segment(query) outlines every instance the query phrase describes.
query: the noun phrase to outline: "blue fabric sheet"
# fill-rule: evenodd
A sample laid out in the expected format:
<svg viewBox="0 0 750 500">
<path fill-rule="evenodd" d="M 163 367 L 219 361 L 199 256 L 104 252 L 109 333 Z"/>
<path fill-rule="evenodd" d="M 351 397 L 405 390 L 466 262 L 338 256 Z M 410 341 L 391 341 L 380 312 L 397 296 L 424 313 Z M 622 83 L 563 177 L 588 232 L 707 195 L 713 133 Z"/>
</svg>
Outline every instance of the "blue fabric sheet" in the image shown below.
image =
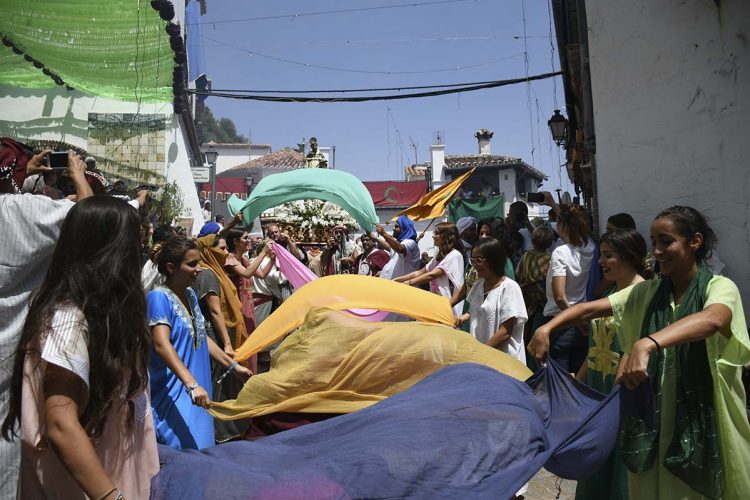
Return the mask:
<svg viewBox="0 0 750 500">
<path fill-rule="evenodd" d="M 525 384 L 481 365 L 467 364 L 445 367 L 403 392 L 366 409 L 250 442 L 228 443 L 198 452 L 160 447 L 161 470 L 152 483 L 152 499 L 217 498 L 286 498 L 315 499 L 368 497 L 387 498 L 446 498 L 499 499 L 512 497 L 543 465 L 567 478 L 580 479 L 594 472 L 612 450 L 618 426 L 619 400 L 616 390 L 607 398 L 575 382 L 552 363 Z"/>
</svg>

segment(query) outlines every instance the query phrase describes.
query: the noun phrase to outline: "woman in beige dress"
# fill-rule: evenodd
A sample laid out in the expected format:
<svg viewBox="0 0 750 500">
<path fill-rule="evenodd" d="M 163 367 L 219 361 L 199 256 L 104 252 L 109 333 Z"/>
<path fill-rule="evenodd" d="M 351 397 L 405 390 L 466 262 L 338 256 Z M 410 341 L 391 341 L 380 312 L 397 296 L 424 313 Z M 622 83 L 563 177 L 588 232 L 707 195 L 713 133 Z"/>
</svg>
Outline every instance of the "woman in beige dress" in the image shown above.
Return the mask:
<svg viewBox="0 0 750 500">
<path fill-rule="evenodd" d="M 12 439 L 21 424 L 22 456 L 19 497 L 39 499 L 131 499 L 148 498 L 151 478 L 160 470 L 148 393 L 148 373 L 149 333 L 146 321 L 146 301 L 140 283 L 140 221 L 137 212 L 123 200 L 99 195 L 77 203 L 65 219 L 47 276 L 32 302 L 15 357 L 9 412 L 2 426 L 3 438 Z"/>
</svg>

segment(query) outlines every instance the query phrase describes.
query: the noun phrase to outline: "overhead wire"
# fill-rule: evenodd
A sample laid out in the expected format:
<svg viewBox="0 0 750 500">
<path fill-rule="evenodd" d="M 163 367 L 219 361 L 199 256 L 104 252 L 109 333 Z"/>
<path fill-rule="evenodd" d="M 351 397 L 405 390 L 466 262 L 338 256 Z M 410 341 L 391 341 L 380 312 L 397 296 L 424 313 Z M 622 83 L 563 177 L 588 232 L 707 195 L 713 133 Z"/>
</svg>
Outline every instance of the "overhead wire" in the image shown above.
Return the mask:
<svg viewBox="0 0 750 500">
<path fill-rule="evenodd" d="M 382 91 L 394 91 L 437 88 L 463 87 L 473 85 L 479 85 L 498 82 L 496 80 L 489 80 L 484 81 L 457 83 L 411 86 L 401 86 L 391 87 L 344 89 L 328 89 L 306 90 L 257 90 L 235 89 L 212 89 L 213 91 L 218 92 L 257 93 L 273 93 L 296 94 L 331 93 L 373 92 Z"/>
<path fill-rule="evenodd" d="M 377 6 L 343 9 L 320 11 L 285 14 L 247 18 L 232 19 L 209 21 L 205 21 L 198 23 L 191 23 L 187 26 L 198 24 L 203 25 L 223 24 L 242 22 L 260 21 L 282 19 L 288 19 L 293 22 L 296 18 L 335 14 L 360 12 L 382 10 L 412 7 L 417 7 L 455 3 L 462 3 L 475 0 L 435 0 L 423 2 L 413 2 L 406 4 L 385 5 Z"/>
<path fill-rule="evenodd" d="M 514 54 L 500 58 L 475 64 L 427 70 L 394 71 L 378 70 L 369 70 L 338 67 L 325 65 L 313 64 L 305 62 L 292 60 L 251 50 L 208 37 L 202 34 L 198 34 L 201 38 L 217 43 L 222 46 L 244 52 L 254 57 L 259 57 L 280 62 L 311 68 L 352 73 L 375 74 L 393 75 L 412 74 L 424 74 L 465 70 L 490 65 L 517 57 L 521 55 L 521 53 Z"/>
<path fill-rule="evenodd" d="M 524 69 L 526 77 L 527 111 L 528 109 L 530 137 L 531 157 L 532 166 L 533 164 L 536 168 L 535 161 L 535 153 L 534 136 L 533 121 L 531 105 L 531 80 L 528 79 L 529 71 L 529 61 L 528 46 L 526 38 L 524 38 Z M 525 0 L 520 0 L 521 5 L 522 21 L 524 37 L 525 37 L 527 28 L 526 23 L 526 19 Z"/>
<path fill-rule="evenodd" d="M 495 81 L 490 83 L 440 90 L 403 94 L 374 96 L 338 97 L 292 96 L 244 94 L 187 89 L 187 92 L 192 94 L 246 100 L 251 100 L 271 102 L 295 102 L 300 103 L 309 102 L 322 103 L 345 102 L 358 102 L 405 99 L 429 97 L 481 90 L 545 79 L 561 75 L 561 72 L 554 72 L 525 77 Z"/>
<path fill-rule="evenodd" d="M 529 35 L 525 37 L 522 35 L 455 35 L 457 36 L 445 35 L 447 36 L 433 37 L 407 38 L 381 39 L 337 40 L 313 40 L 305 41 L 304 44 L 309 45 L 342 44 L 341 45 L 388 43 L 403 43 L 426 42 L 443 42 L 466 41 L 511 40 L 520 40 L 524 38 L 531 39 L 538 39 L 547 38 L 547 35 Z"/>
</svg>

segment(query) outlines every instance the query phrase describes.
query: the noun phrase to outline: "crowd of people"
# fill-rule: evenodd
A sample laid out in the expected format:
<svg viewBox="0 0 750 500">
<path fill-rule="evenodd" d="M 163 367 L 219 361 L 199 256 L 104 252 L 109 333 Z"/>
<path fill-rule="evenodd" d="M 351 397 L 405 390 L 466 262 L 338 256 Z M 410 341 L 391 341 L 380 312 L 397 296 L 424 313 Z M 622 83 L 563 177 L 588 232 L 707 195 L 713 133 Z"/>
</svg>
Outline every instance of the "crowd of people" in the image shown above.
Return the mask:
<svg viewBox="0 0 750 500">
<path fill-rule="evenodd" d="M 750 359 L 750 343 L 738 288 L 730 279 L 711 271 L 708 264 L 717 239 L 704 216 L 692 207 L 674 206 L 656 215 L 649 229 L 653 253 L 627 213 L 610 216 L 605 233 L 595 241 L 587 213 L 578 205 L 557 203 L 545 192 L 551 220 L 534 226 L 524 202 L 511 203 L 508 215 L 477 221 L 472 216 L 434 226 L 434 257 L 421 255 L 413 220 L 401 215 L 389 233 L 382 224 L 354 239 L 345 227 L 333 227 L 324 248 L 305 248 L 277 223 L 267 224 L 263 234 L 249 233 L 240 214 L 226 222 L 210 221 L 192 239 L 174 227 L 149 225 L 148 191 L 107 193 L 106 181 L 71 150 L 65 173 L 46 167 L 47 150 L 36 154 L 15 141 L 2 139 L 0 179 L 0 234 L 0 353 L 7 372 L 0 382 L 3 419 L 0 447 L 2 496 L 15 495 L 18 484 L 23 498 L 146 498 L 159 465 L 157 443 L 179 449 L 202 449 L 248 436 L 249 420 L 216 420 L 204 410 L 213 402 L 235 398 L 251 376 L 270 370 L 274 344 L 243 363 L 234 359 L 236 349 L 295 291 L 277 265 L 276 244 L 321 276 L 345 273 L 366 275 L 423 288 L 450 301 L 457 328 L 535 370 L 552 361 L 598 392 L 609 393 L 618 382 L 634 392 L 650 387 L 656 401 L 650 412 L 623 416 L 620 441 L 607 462 L 592 477 L 578 483 L 577 498 L 680 498 L 737 498 L 750 491 L 750 434 L 740 370 Z M 391 314 L 388 321 L 408 321 L 407 317 Z"/>
</svg>

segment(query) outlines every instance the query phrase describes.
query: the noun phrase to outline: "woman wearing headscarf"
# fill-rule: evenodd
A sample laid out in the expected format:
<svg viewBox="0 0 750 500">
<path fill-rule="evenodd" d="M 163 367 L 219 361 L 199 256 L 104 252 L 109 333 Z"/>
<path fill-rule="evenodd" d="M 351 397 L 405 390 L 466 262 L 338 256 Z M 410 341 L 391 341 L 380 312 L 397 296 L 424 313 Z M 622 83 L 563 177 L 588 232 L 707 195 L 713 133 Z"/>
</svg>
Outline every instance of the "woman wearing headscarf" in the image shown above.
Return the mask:
<svg viewBox="0 0 750 500">
<path fill-rule="evenodd" d="M 200 265 L 203 270 L 197 277 L 194 288 L 199 300 L 202 313 L 206 319 L 206 333 L 225 352 L 229 351 L 233 353 L 233 348 L 242 344 L 247 337 L 247 332 L 241 304 L 236 288 L 224 268 L 229 253 L 224 236 L 211 234 L 197 240 L 200 257 Z M 234 377 L 227 377 L 227 367 L 220 363 L 212 362 L 211 369 L 213 400 L 220 401 L 235 398 L 243 386 L 243 382 Z M 220 443 L 239 438 L 246 432 L 248 424 L 247 420 L 225 421 L 216 420 L 214 424 L 215 440 Z"/>
</svg>

